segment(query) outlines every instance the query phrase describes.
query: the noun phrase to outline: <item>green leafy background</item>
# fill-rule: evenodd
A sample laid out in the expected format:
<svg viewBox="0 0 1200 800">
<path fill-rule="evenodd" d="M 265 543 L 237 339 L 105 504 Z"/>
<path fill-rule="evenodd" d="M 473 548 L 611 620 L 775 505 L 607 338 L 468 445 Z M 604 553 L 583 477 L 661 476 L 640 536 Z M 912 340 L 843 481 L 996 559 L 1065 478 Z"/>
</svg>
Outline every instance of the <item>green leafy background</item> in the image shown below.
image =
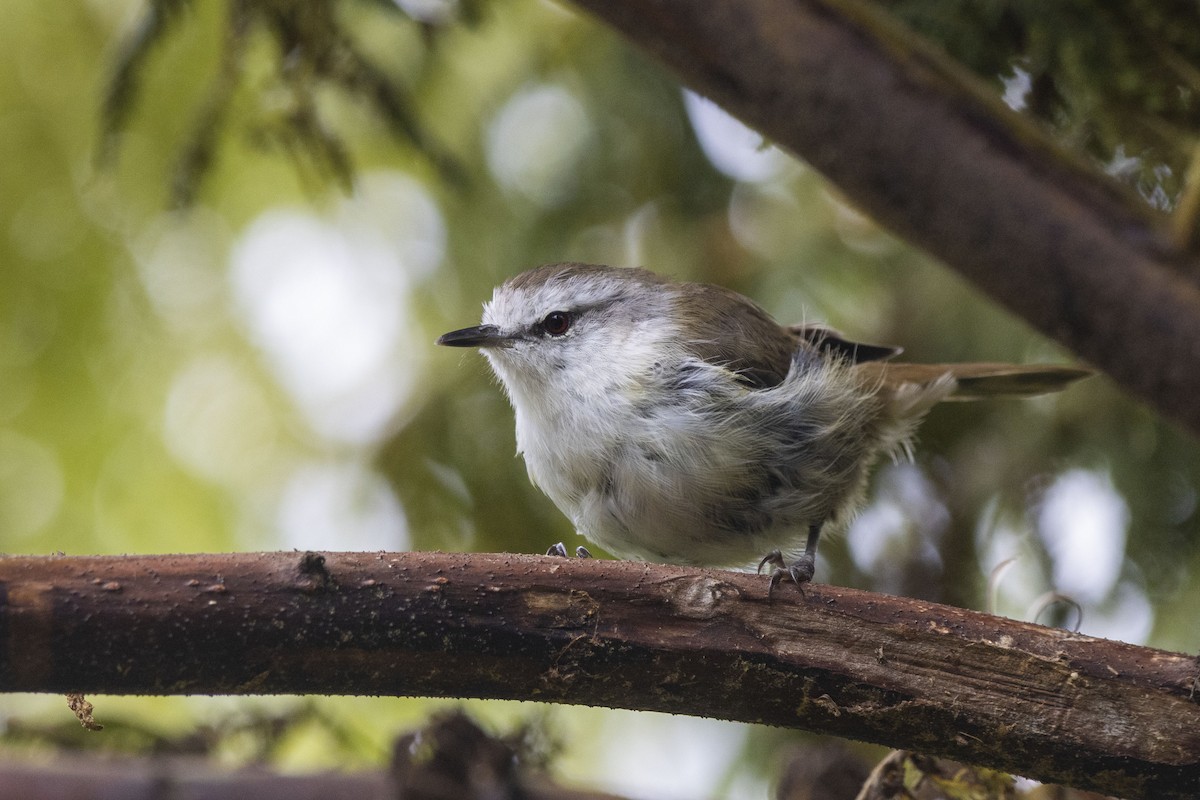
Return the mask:
<svg viewBox="0 0 1200 800">
<path fill-rule="evenodd" d="M 9 2 L 0 34 L 0 549 L 12 553 L 157 553 L 309 548 L 542 552 L 552 542 L 577 543 L 569 524 L 528 482 L 514 448 L 511 412 L 478 355 L 433 347 L 438 333 L 474 323 L 493 285 L 529 266 L 566 259 L 644 266 L 679 277 L 720 283 L 753 296 L 782 320 L 822 320 L 865 340 L 901 343 L 912 360 L 1071 360 L 1071 356 L 849 207 L 817 174 L 744 131 L 726 132 L 663 71 L 606 29 L 562 6 L 526 0 L 489 4 L 316 3 L 387 84 L 402 88 L 400 113 L 389 119 L 363 87 L 303 59 L 332 28 L 280 3 L 288 32 L 258 16 L 229 44 L 236 3 Z M 1194 441 L 1099 377 L 1054 398 L 938 407 L 924 426 L 916 464 L 883 467 L 858 525 L 825 548 L 818 579 L 989 609 L 988 575 L 1001 561 L 1016 559 L 995 582 L 997 612 L 1074 625 L 1069 604 L 1043 606 L 1045 593 L 1063 591 L 1082 607 L 1082 631 L 1178 650 L 1196 650 L 1198 452 Z M 1194 143 L 1200 24 L 1191 5 L 1129 4 L 1124 17 L 1093 4 L 975 3 L 957 9 L 915 0 L 882 4 L 940 43 L 1063 141 L 1167 210 L 1175 203 Z M 45 754 L 54 742 L 122 750 L 199 738 L 230 765 L 264 758 L 289 770 L 360 768 L 386 762 L 390 738 L 445 703 L 413 699 L 316 698 L 94 698 L 105 733 L 76 733 L 62 697 L 0 696 L 7 751 Z M 530 723 L 562 745 L 554 769 L 564 779 L 653 796 L 762 796 L 783 752 L 799 735 L 708 721 L 598 710 L 471 702 L 466 705 L 498 732 Z M 152 7 L 166 24 L 140 48 L 130 84 L 113 83 Z M 280 716 L 292 723 L 268 734 L 262 720 Z"/>
</svg>

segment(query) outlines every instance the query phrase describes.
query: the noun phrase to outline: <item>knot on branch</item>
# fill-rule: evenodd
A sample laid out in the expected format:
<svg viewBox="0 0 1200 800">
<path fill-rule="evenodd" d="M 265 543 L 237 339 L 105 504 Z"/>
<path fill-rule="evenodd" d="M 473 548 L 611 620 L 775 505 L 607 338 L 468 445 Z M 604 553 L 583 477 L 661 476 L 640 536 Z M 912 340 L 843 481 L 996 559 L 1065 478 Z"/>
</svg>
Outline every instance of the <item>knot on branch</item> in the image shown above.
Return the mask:
<svg viewBox="0 0 1200 800">
<path fill-rule="evenodd" d="M 307 551 L 302 555 L 298 568 L 300 578 L 298 585 L 303 591 L 315 593 L 334 589 L 336 585 L 332 575 L 326 565 L 326 558 L 321 554 L 311 551 Z"/>
<path fill-rule="evenodd" d="M 709 619 L 719 614 L 722 606 L 727 600 L 740 598 L 741 592 L 734 586 L 727 582 L 708 575 L 687 575 L 665 581 L 662 585 L 666 593 L 669 604 L 679 616 L 692 619 Z"/>
</svg>

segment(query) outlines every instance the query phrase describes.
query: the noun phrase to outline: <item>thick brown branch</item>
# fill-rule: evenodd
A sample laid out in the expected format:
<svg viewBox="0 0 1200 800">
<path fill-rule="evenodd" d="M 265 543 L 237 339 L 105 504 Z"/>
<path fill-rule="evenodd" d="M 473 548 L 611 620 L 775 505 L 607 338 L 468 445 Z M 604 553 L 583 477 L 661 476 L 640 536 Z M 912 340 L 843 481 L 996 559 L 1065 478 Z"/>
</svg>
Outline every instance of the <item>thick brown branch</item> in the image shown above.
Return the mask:
<svg viewBox="0 0 1200 800">
<path fill-rule="evenodd" d="M 1095 172 L 1079 168 L 1027 123 L 911 34 L 897 31 L 868 5 L 854 0 L 714 0 L 700 4 L 683 0 L 575 0 L 676 70 L 682 81 L 809 162 L 874 217 L 968 277 L 997 300 L 1100 367 L 1163 412 L 1200 434 L 1200 289 L 1182 274 L 1200 274 L 1196 264 L 1173 252 L 1159 220 Z"/>
<path fill-rule="evenodd" d="M 823 586 L 781 592 L 768 604 L 765 578 L 748 574 L 635 563 L 505 555 L 277 553 L 138 557 L 8 557 L 0 560 L 0 690 L 157 694 L 304 693 L 417 695 L 522 699 L 665 711 L 806 728 L 946 756 L 1132 798 L 1191 797 L 1200 781 L 1200 668 L 1192 658 L 918 601 Z"/>
</svg>

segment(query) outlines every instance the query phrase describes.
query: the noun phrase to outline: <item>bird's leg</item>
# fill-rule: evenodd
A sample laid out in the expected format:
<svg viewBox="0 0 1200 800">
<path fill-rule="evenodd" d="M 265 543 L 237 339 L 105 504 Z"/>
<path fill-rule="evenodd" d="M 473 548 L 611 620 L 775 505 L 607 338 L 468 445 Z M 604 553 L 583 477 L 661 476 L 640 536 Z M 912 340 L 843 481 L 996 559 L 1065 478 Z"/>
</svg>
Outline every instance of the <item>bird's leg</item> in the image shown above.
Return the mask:
<svg viewBox="0 0 1200 800">
<path fill-rule="evenodd" d="M 812 580 L 815 570 L 815 558 L 822 524 L 810 525 L 805 549 L 802 555 L 791 565 L 787 565 L 780 550 L 776 549 L 767 554 L 758 564 L 759 573 L 765 565 L 771 564 L 773 568 L 770 575 L 768 590 L 769 601 L 775 587 L 786 578 L 794 583 L 802 592 L 803 584 Z"/>
<path fill-rule="evenodd" d="M 559 542 L 549 548 L 546 553 L 547 556 L 554 556 L 566 558 L 569 557 L 564 543 Z M 578 546 L 575 551 L 576 557 L 583 559 L 592 557 L 591 553 L 583 546 Z"/>
</svg>

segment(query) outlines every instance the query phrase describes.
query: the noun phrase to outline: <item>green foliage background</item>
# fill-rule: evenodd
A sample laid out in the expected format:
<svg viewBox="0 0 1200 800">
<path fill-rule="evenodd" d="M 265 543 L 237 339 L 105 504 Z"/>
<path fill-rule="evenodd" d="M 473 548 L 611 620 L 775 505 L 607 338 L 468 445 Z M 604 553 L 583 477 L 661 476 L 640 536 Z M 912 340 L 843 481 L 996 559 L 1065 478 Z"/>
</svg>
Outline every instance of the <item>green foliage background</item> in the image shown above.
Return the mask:
<svg viewBox="0 0 1200 800">
<path fill-rule="evenodd" d="M 329 7 L 347 37 L 407 97 L 405 110 L 451 164 L 397 133 L 367 97 L 295 67 L 265 24 L 250 27 L 237 49 L 236 82 L 222 95 L 215 80 L 227 51 L 230 5 L 157 3 L 176 14 L 144 53 L 124 116 L 106 141 L 103 108 L 116 67 L 147 12 L 140 3 L 13 0 L 0 30 L 0 549 L 10 553 L 141 553 L 272 549 L 299 546 L 284 521 L 301 473 L 338 478 L 314 546 L 537 552 L 574 535 L 565 519 L 530 486 L 514 450 L 511 413 L 478 356 L 434 349 L 436 334 L 473 323 L 492 286 L 524 268 L 549 261 L 578 260 L 645 266 L 680 277 L 721 283 L 753 296 L 782 320 L 822 319 L 856 337 L 903 344 L 913 360 L 1057 360 L 1070 358 L 938 265 L 881 231 L 800 162 L 780 160 L 765 180 L 739 182 L 718 170 L 701 149 L 676 82 L 609 31 L 563 7 L 529 0 L 474 5 L 419 21 L 384 3 L 346 2 Z M 1058 588 L 1040 514 L 1048 491 L 1072 469 L 1093 476 L 1128 513 L 1118 581 L 1084 605 L 1083 631 L 1131 635 L 1157 646 L 1195 651 L 1200 555 L 1196 510 L 1200 455 L 1193 440 L 1133 403 L 1102 376 L 1056 398 L 938 408 L 924 427 L 916 469 L 883 469 L 864 517 L 877 523 L 882 551 L 868 564 L 845 539 L 827 544 L 819 579 L 986 609 L 985 585 L 997 553 L 1021 557 L 1000 584 L 998 611 L 1026 617 L 1039 594 Z M 1030 78 L 1022 105 L 1070 145 L 1131 182 L 1156 206 L 1171 208 L 1194 145 L 1198 25 L 1171 25 L 1155 4 L 1128 4 L 1131 21 L 1089 4 L 975 3 L 968 15 L 916 0 L 885 4 L 1003 90 Z M 235 264 L 253 226 L 281 210 L 346 241 L 394 243 L 403 276 L 389 363 L 406 387 L 371 435 L 330 435 L 296 397 L 238 288 Z M 213 736 L 230 763 L 264 756 L 298 769 L 382 763 L 390 736 L 424 718 L 429 700 L 97 698 L 97 715 L 109 728 L 86 743 L 119 748 L 249 719 L 240 736 Z M 568 745 L 559 766 L 570 779 L 606 782 L 620 742 L 670 739 L 685 754 L 716 752 L 725 795 L 759 794 L 786 734 L 615 712 L 472 703 L 498 729 L 535 715 Z M 29 733 L 29 725 L 72 726 L 61 698 L 0 697 L 11 750 L 37 749 L 54 736 Z M 215 120 L 208 171 L 179 166 L 205 122 Z M 253 733 L 255 714 L 293 713 L 299 721 L 277 740 Z M 352 162 L 357 176 L 348 194 L 337 184 L 341 156 Z M 292 127 L 301 112 L 316 110 L 320 123 L 304 137 Z M 193 203 L 173 210 L 182 180 Z"/>
</svg>

